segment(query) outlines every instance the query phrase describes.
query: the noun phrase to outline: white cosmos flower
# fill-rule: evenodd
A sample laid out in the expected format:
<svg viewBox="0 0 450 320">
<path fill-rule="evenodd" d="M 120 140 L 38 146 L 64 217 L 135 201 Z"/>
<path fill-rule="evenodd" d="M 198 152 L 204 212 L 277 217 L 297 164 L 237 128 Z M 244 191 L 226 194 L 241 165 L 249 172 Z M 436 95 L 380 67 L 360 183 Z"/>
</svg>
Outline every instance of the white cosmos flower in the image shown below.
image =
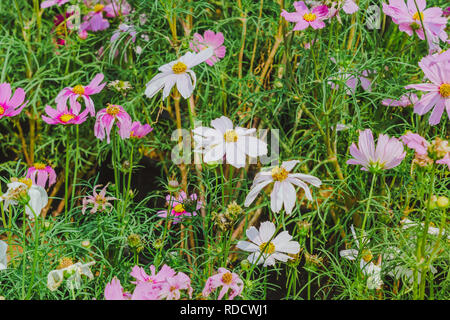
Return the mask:
<svg viewBox="0 0 450 320">
<path fill-rule="evenodd" d="M 0 240 L 0 270 L 3 270 L 7 268 L 7 250 L 8 246 L 4 241 Z"/>
<path fill-rule="evenodd" d="M 351 229 L 355 242 L 357 246 L 357 249 L 353 249 L 343 250 L 340 251 L 340 256 L 349 260 L 356 260 L 359 256 L 361 257 L 360 264 L 360 268 L 363 274 L 367 276 L 367 287 L 370 289 L 380 289 L 384 282 L 381 279 L 381 263 L 378 265 L 373 262 L 373 256 L 370 250 L 365 249 L 360 253 L 360 245 L 353 226 L 352 224 Z M 364 237 L 364 241 L 366 245 L 370 242 L 369 240 Z"/>
<path fill-rule="evenodd" d="M 36 185 L 32 184 L 31 180 L 26 178 L 17 180 L 15 180 L 8 184 L 7 185 L 8 189 L 6 193 L 0 196 L 0 201 L 5 200 L 5 210 L 10 204 L 17 205 L 25 195 L 29 197 L 28 205 L 25 208 L 26 213 L 32 221 L 36 216 L 34 215 L 39 216 L 43 208 L 47 205 L 48 201 L 48 196 L 46 191 L 43 187 Z"/>
<path fill-rule="evenodd" d="M 252 252 L 248 257 L 249 262 L 259 264 L 264 263 L 263 267 L 275 265 L 275 260 L 285 262 L 293 258 L 286 254 L 296 254 L 300 251 L 300 247 L 299 243 L 295 241 L 291 241 L 292 237 L 287 231 L 283 231 L 275 237 L 274 236 L 276 229 L 275 225 L 269 221 L 261 223 L 259 231 L 253 226 L 246 230 L 246 234 L 251 242 L 245 241 L 240 241 L 237 243 L 237 247 L 242 250 Z"/>
<path fill-rule="evenodd" d="M 193 67 L 211 58 L 214 53 L 213 49 L 209 48 L 196 53 L 188 52 L 178 59 L 162 66 L 157 70 L 161 71 L 147 83 L 145 93 L 148 98 L 152 98 L 155 94 L 163 88 L 163 99 L 168 97 L 173 86 L 176 84 L 178 90 L 182 96 L 186 99 L 190 97 L 196 85 L 196 74 L 190 69 Z"/>
<path fill-rule="evenodd" d="M 305 181 L 317 187 L 321 186 L 321 180 L 314 176 L 298 173 L 289 173 L 299 161 L 297 160 L 292 160 L 290 161 L 284 161 L 281 165 L 268 170 L 259 172 L 255 177 L 250 191 L 245 200 L 244 206 L 248 207 L 253 202 L 262 189 L 273 182 L 275 182 L 270 196 L 271 198 L 271 210 L 274 212 L 278 212 L 282 209 L 283 205 L 287 214 L 291 214 L 296 202 L 297 195 L 294 185 L 302 188 L 305 192 L 306 197 L 308 200 L 312 200 L 312 196 L 309 188 Z"/>
<path fill-rule="evenodd" d="M 57 290 L 62 283 L 65 278 L 67 279 L 67 285 L 69 289 L 79 289 L 81 284 L 81 275 L 84 275 L 91 279 L 94 277 L 89 267 L 96 263 L 94 261 L 84 264 L 78 262 L 69 266 L 65 268 L 53 270 L 49 272 L 47 279 L 47 286 L 49 290 L 53 291 Z"/>
<path fill-rule="evenodd" d="M 203 161 L 207 163 L 216 161 L 220 162 L 226 155 L 226 162 L 237 168 L 244 167 L 246 162 L 246 155 L 253 158 L 267 154 L 267 144 L 252 135 L 256 132 L 255 128 L 248 129 L 240 127 L 234 128 L 232 121 L 224 116 L 211 121 L 212 128 L 204 127 L 198 127 L 193 130 L 196 144 L 195 152 L 203 153 Z"/>
</svg>

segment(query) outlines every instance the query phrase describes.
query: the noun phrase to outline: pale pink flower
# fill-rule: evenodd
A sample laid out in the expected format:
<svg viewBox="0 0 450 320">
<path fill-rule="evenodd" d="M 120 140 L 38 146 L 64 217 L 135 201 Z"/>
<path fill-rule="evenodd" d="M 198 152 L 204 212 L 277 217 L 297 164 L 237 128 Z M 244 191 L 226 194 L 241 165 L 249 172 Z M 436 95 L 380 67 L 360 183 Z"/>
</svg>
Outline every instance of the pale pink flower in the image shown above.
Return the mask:
<svg viewBox="0 0 450 320">
<path fill-rule="evenodd" d="M 26 105 L 28 102 L 27 100 L 24 104 L 25 96 L 25 91 L 21 88 L 16 89 L 13 96 L 11 98 L 12 92 L 10 83 L 0 83 L 0 119 L 4 117 L 10 117 L 18 115 Z"/>
<path fill-rule="evenodd" d="M 122 139 L 126 139 L 130 137 L 130 132 L 132 121 L 129 115 L 122 106 L 118 105 L 111 105 L 109 104 L 107 108 L 102 109 L 97 113 L 96 120 L 94 127 L 95 136 L 102 141 L 104 139 L 106 134 L 108 145 L 110 142 L 110 133 L 115 122 L 119 129 L 119 134 Z"/>
<path fill-rule="evenodd" d="M 27 178 L 31 179 L 32 183 L 36 185 L 40 186 L 44 188 L 48 180 L 48 188 L 50 188 L 54 183 L 55 185 L 57 176 L 54 170 L 51 166 L 43 164 L 44 163 L 35 163 L 33 166 L 28 169 L 26 177 Z"/>
<path fill-rule="evenodd" d="M 117 17 L 120 16 L 125 16 L 130 14 L 132 9 L 131 5 L 126 1 L 124 0 L 108 0 L 106 1 L 107 5 L 104 8 L 105 14 L 106 12 L 106 17 L 111 18 Z"/>
<path fill-rule="evenodd" d="M 130 138 L 135 138 L 140 139 L 142 138 L 152 131 L 153 129 L 149 124 L 145 124 L 143 125 L 138 121 L 136 121 L 132 123 L 130 131 Z"/>
<path fill-rule="evenodd" d="M 217 288 L 222 287 L 217 300 L 221 300 L 226 293 L 230 290 L 230 293 L 228 299 L 231 300 L 235 297 L 241 294 L 244 284 L 242 280 L 238 274 L 231 272 L 224 268 L 219 268 L 218 273 L 208 278 L 202 293 L 203 297 L 208 297 L 212 291 L 216 290 Z"/>
<path fill-rule="evenodd" d="M 174 224 L 175 224 L 181 221 L 183 217 L 197 216 L 197 212 L 202 206 L 202 202 L 197 199 L 197 194 L 193 194 L 188 197 L 184 191 L 181 191 L 177 198 L 170 195 L 166 195 L 166 201 L 169 206 L 169 212 L 169 216 L 174 218 Z M 168 213 L 168 210 L 162 210 L 157 212 L 158 216 L 166 218 Z"/>
<path fill-rule="evenodd" d="M 131 296 L 129 293 L 125 292 L 120 282 L 120 280 L 115 277 L 114 277 L 111 282 L 106 285 L 104 294 L 105 298 L 105 300 L 130 300 Z"/>
<path fill-rule="evenodd" d="M 50 7 L 56 5 L 61 6 L 66 3 L 70 1 L 71 0 L 46 0 L 48 1 L 44 1 L 41 3 L 41 7 L 42 9 Z"/>
<path fill-rule="evenodd" d="M 265 170 L 258 173 L 255 177 L 249 193 L 246 198 L 244 205 L 247 207 L 253 202 L 264 187 L 274 182 L 273 188 L 270 196 L 271 200 L 271 210 L 274 212 L 278 212 L 284 207 L 287 214 L 291 214 L 295 205 L 297 197 L 296 191 L 294 186 L 298 186 L 303 189 L 308 200 L 312 200 L 311 192 L 305 181 L 317 187 L 321 186 L 321 180 L 314 176 L 298 173 L 289 173 L 299 161 L 297 160 L 292 160 L 290 161 L 284 161 L 281 166 L 277 166 L 269 170 Z"/>
<path fill-rule="evenodd" d="M 426 139 L 419 135 L 414 133 L 409 132 L 405 135 L 401 136 L 400 138 L 404 144 L 405 144 L 411 149 L 415 150 L 416 153 L 420 155 L 427 155 L 428 153 L 428 148 L 430 144 Z"/>
<path fill-rule="evenodd" d="M 418 98 L 416 94 L 412 93 L 408 93 L 401 96 L 399 100 L 387 99 L 382 100 L 382 104 L 386 106 L 397 106 L 404 107 L 415 104 L 419 99 Z"/>
<path fill-rule="evenodd" d="M 422 26 L 422 21 L 428 38 L 439 37 L 446 42 L 447 36 L 445 29 L 448 20 L 442 16 L 443 10 L 438 7 L 434 7 L 426 9 L 426 0 L 408 0 L 406 4 L 405 4 L 404 0 L 390 0 L 389 4 L 383 3 L 383 12 L 391 17 L 394 22 L 399 25 L 399 30 L 405 32 L 410 36 L 415 32 L 420 39 L 424 40 L 425 38 L 424 32 Z"/>
<path fill-rule="evenodd" d="M 137 284 L 140 282 L 149 282 L 154 284 L 158 284 L 163 282 L 172 277 L 177 273 L 171 268 L 167 265 L 165 263 L 157 274 L 156 269 L 154 265 L 149 266 L 152 275 L 148 275 L 143 268 L 136 265 L 133 268 L 130 274 L 133 277 L 137 280 L 135 283 Z"/>
<path fill-rule="evenodd" d="M 80 124 L 86 121 L 89 113 L 89 109 L 86 109 L 80 114 L 72 109 L 68 109 L 66 102 L 61 101 L 57 104 L 57 108 L 56 110 L 52 108 L 48 105 L 45 107 L 45 111 L 49 117 L 42 115 L 43 121 L 51 125 L 61 124 L 63 125 Z"/>
<path fill-rule="evenodd" d="M 116 31 L 115 30 L 110 40 L 110 42 L 114 42 L 119 38 L 121 34 L 129 34 L 130 37 L 132 42 L 135 42 L 137 33 L 135 29 L 134 30 L 134 26 L 125 24 L 126 23 L 122 23 L 122 25 L 121 23 Z"/>
<path fill-rule="evenodd" d="M 107 208 L 111 208 L 113 207 L 111 203 L 108 201 L 117 200 L 117 198 L 108 196 L 106 196 L 106 190 L 109 184 L 109 182 L 98 194 L 96 191 L 97 187 L 99 187 L 102 185 L 98 185 L 94 186 L 93 190 L 93 194 L 94 195 L 83 198 L 83 201 L 82 214 L 85 214 L 86 208 L 87 210 L 88 205 L 93 205 L 92 209 L 90 211 L 91 214 L 95 213 L 99 210 L 101 212 L 105 211 Z"/>
<path fill-rule="evenodd" d="M 104 78 L 104 74 L 98 73 L 94 78 L 89 85 L 85 86 L 81 85 L 77 85 L 73 87 L 67 87 L 62 90 L 58 95 L 55 100 L 57 104 L 62 103 L 66 104 L 68 99 L 70 101 L 70 105 L 74 113 L 75 114 L 79 114 L 81 107 L 80 103 L 76 100 L 79 98 L 83 98 L 86 108 L 90 111 L 91 116 L 95 116 L 95 108 L 91 96 L 98 93 L 102 91 L 107 82 L 100 84 Z"/>
<path fill-rule="evenodd" d="M 290 22 L 295 22 L 296 24 L 293 29 L 295 31 L 300 30 L 304 30 L 310 26 L 314 29 L 320 29 L 325 27 L 323 20 L 327 18 L 328 12 L 328 7 L 325 5 L 315 7 L 311 10 L 309 10 L 303 1 L 298 1 L 293 4 L 297 12 L 290 13 L 283 9 L 281 15 L 283 17 Z"/>
<path fill-rule="evenodd" d="M 380 133 L 378 140 L 377 146 L 375 149 L 375 145 L 372 132 L 369 128 L 360 133 L 358 144 L 358 147 L 353 143 L 350 148 L 350 153 L 355 158 L 347 160 L 347 164 L 358 165 L 362 166 L 361 170 L 374 172 L 390 169 L 399 165 L 406 155 L 402 144 L 397 138 L 390 138 L 386 135 Z"/>
<path fill-rule="evenodd" d="M 358 11 L 359 9 L 358 5 L 352 0 L 344 0 L 346 1 L 336 2 L 332 2 L 330 7 L 328 8 L 329 10 L 327 18 L 331 18 L 336 17 L 340 24 L 342 21 L 340 15 L 340 11 L 342 10 L 347 14 L 352 14 Z M 319 3 L 321 2 L 316 2 Z"/>
<path fill-rule="evenodd" d="M 247 258 L 250 263 L 263 264 L 264 267 L 269 266 L 273 266 L 277 260 L 285 262 L 294 258 L 288 254 L 294 255 L 300 252 L 300 244 L 296 241 L 291 241 L 293 237 L 287 231 L 283 231 L 275 237 L 276 227 L 271 221 L 261 222 L 259 230 L 253 226 L 246 230 L 246 235 L 251 242 L 247 241 L 239 241 L 237 244 L 237 248 L 251 253 Z"/>
<path fill-rule="evenodd" d="M 197 33 L 194 34 L 193 41 L 190 42 L 190 48 L 197 53 L 203 50 L 208 48 L 212 48 L 214 52 L 211 58 L 205 61 L 208 65 L 212 66 L 213 65 L 225 56 L 226 52 L 226 47 L 223 45 L 224 39 L 223 33 L 219 32 L 217 34 L 210 30 L 206 30 L 203 36 Z"/>
<path fill-rule="evenodd" d="M 449 120 L 450 118 L 450 72 L 449 62 L 447 61 L 440 63 L 429 64 L 429 60 L 418 62 L 427 79 L 431 81 L 431 83 L 412 84 L 405 87 L 405 89 L 411 89 L 411 88 L 426 92 L 414 106 L 414 112 L 420 115 L 424 115 L 432 109 L 433 110 L 429 119 L 429 125 L 435 125 L 440 122 L 444 109 L 446 109 Z"/>
<path fill-rule="evenodd" d="M 189 296 L 191 299 L 193 290 L 191 286 L 191 279 L 186 274 L 182 272 L 178 272 L 177 275 L 166 279 L 166 281 L 161 284 L 161 288 L 159 294 L 159 299 L 174 300 L 179 300 L 181 296 L 181 290 L 187 290 Z"/>
<path fill-rule="evenodd" d="M 450 153 L 448 153 L 441 159 L 436 161 L 437 164 L 441 164 L 449 166 L 448 167 L 449 172 L 450 170 Z"/>
</svg>

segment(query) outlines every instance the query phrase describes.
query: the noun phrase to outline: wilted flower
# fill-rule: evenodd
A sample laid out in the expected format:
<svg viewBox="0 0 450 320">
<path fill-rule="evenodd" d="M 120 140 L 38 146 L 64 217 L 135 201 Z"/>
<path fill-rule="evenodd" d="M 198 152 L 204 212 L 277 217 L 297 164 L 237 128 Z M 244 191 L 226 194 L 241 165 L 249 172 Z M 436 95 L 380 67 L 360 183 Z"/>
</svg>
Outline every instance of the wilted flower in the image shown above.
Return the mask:
<svg viewBox="0 0 450 320">
<path fill-rule="evenodd" d="M 7 192 L 0 197 L 0 201 L 5 200 L 5 210 L 10 204 L 15 205 L 19 203 L 25 206 L 25 211 L 28 216 L 32 220 L 37 216 L 39 216 L 43 208 L 47 205 L 48 201 L 48 197 L 47 193 L 44 188 L 38 185 L 34 185 L 30 179 L 24 178 L 20 179 L 12 178 L 10 183 L 7 184 L 8 188 Z"/>
<path fill-rule="evenodd" d="M 416 153 L 420 155 L 426 155 L 429 145 L 430 145 L 426 139 L 419 135 L 411 132 L 408 132 L 408 133 L 400 137 L 400 140 L 410 148 L 415 150 Z"/>
<path fill-rule="evenodd" d="M 130 137 L 130 131 L 132 123 L 131 118 L 121 105 L 114 105 L 108 104 L 107 108 L 102 109 L 97 113 L 96 120 L 94 127 L 95 136 L 102 141 L 104 139 L 106 134 L 108 145 L 110 142 L 110 133 L 113 126 L 116 121 L 119 129 L 119 135 L 122 139 L 126 139 Z"/>
<path fill-rule="evenodd" d="M 27 100 L 24 104 L 25 96 L 25 91 L 21 88 L 17 88 L 12 97 L 11 85 L 8 83 L 0 83 L 0 119 L 4 117 L 10 117 L 18 115 L 26 105 L 28 102 Z"/>
<path fill-rule="evenodd" d="M 245 167 L 246 161 L 246 155 L 253 158 L 267 154 L 267 143 L 251 135 L 256 132 L 255 128 L 249 129 L 241 127 L 234 128 L 232 121 L 224 115 L 220 117 L 211 121 L 212 128 L 204 127 L 198 127 L 193 130 L 195 141 L 197 145 L 194 151 L 203 154 L 203 161 L 207 163 L 222 160 L 225 155 L 227 163 L 237 168 Z"/>
<path fill-rule="evenodd" d="M 166 195 L 166 201 L 169 206 L 169 216 L 174 218 L 174 224 L 175 224 L 181 221 L 183 217 L 188 217 L 197 215 L 196 211 L 200 209 L 202 205 L 201 201 L 197 200 L 197 194 L 193 194 L 188 197 L 184 191 L 181 191 L 177 197 L 173 197 L 172 195 Z M 168 210 L 162 210 L 157 212 L 157 216 L 166 218 L 168 215 Z"/>
<path fill-rule="evenodd" d="M 58 111 L 59 109 L 59 104 L 63 105 L 67 103 L 67 100 L 69 100 L 71 108 L 73 114 L 78 115 L 81 109 L 81 104 L 77 101 L 79 98 L 83 98 L 86 108 L 92 116 L 95 116 L 95 109 L 93 101 L 91 98 L 91 96 L 98 93 L 102 91 L 107 82 L 100 84 L 104 78 L 104 74 L 98 73 L 94 78 L 89 85 L 85 86 L 81 85 L 77 85 L 73 87 L 67 87 L 62 90 L 58 95 L 55 100 L 58 105 Z"/>
<path fill-rule="evenodd" d="M 255 177 L 250 191 L 245 200 L 244 205 L 247 207 L 253 202 L 262 189 L 273 182 L 275 182 L 270 196 L 271 200 L 271 211 L 278 212 L 284 207 L 287 214 L 291 214 L 295 205 L 297 196 L 294 185 L 301 187 L 304 191 L 307 199 L 312 201 L 312 196 L 309 188 L 305 181 L 317 187 L 321 186 L 321 180 L 314 176 L 298 173 L 289 173 L 299 161 L 297 160 L 292 160 L 290 161 L 284 161 L 281 166 L 277 166 L 269 170 L 259 172 Z"/>
<path fill-rule="evenodd" d="M 383 281 L 381 279 L 381 265 L 378 265 L 373 262 L 373 256 L 370 250 L 364 249 L 360 253 L 360 244 L 356 235 L 353 225 L 351 227 L 352 234 L 357 247 L 357 249 L 353 249 L 343 250 L 340 251 L 340 256 L 349 260 L 355 260 L 359 257 L 361 258 L 360 263 L 360 268 L 363 274 L 367 276 L 367 287 L 370 289 L 379 289 L 383 285 Z M 369 240 L 364 237 L 364 241 L 365 245 L 369 243 Z"/>
<path fill-rule="evenodd" d="M 73 264 L 70 263 L 65 267 L 50 271 L 47 278 L 47 286 L 49 290 L 53 291 L 57 290 L 64 280 L 64 279 L 68 279 L 66 283 L 69 289 L 79 289 L 81 284 L 81 276 L 84 275 L 88 277 L 89 279 L 93 279 L 94 277 L 89 267 L 96 263 L 93 261 L 88 263 L 84 264 L 80 262 Z"/>
<path fill-rule="evenodd" d="M 7 269 L 7 253 L 8 245 L 4 241 L 0 240 L 0 270 L 2 270 Z"/>
<path fill-rule="evenodd" d="M 347 164 L 360 165 L 362 166 L 361 170 L 374 172 L 390 169 L 399 165 L 405 157 L 406 153 L 404 150 L 403 145 L 397 138 L 390 138 L 386 135 L 380 133 L 376 149 L 371 129 L 366 129 L 360 133 L 358 144 L 358 147 L 353 143 L 350 148 L 350 153 L 354 158 L 347 161 Z"/>
<path fill-rule="evenodd" d="M 130 82 L 121 80 L 115 80 L 107 84 L 109 88 L 113 88 L 117 91 L 126 95 L 126 91 L 132 89 Z"/>
<path fill-rule="evenodd" d="M 314 29 L 320 29 L 325 27 L 323 20 L 327 18 L 328 12 L 328 7 L 325 5 L 317 6 L 310 10 L 307 7 L 303 1 L 297 1 L 293 3 L 296 12 L 290 13 L 283 9 L 281 15 L 286 21 L 291 22 L 297 23 L 293 29 L 295 31 L 300 30 L 304 30 L 310 26 Z"/>
<path fill-rule="evenodd" d="M 264 263 L 263 266 L 273 266 L 277 260 L 284 262 L 294 258 L 286 254 L 296 254 L 300 251 L 300 247 L 299 243 L 295 241 L 291 241 L 292 237 L 287 231 L 281 232 L 278 236 L 274 237 L 276 229 L 274 224 L 271 221 L 261 222 L 259 230 L 258 230 L 253 226 L 246 230 L 246 234 L 251 242 L 245 241 L 239 241 L 237 244 L 237 248 L 246 251 L 253 252 L 246 258 L 253 264 L 259 264 Z"/>
<path fill-rule="evenodd" d="M 224 268 L 219 268 L 218 273 L 208 278 L 202 293 L 203 297 L 208 297 L 212 291 L 216 290 L 217 288 L 222 287 L 217 300 L 221 300 L 226 293 L 231 289 L 228 299 L 231 300 L 235 297 L 241 294 L 244 286 L 243 282 L 240 278 L 238 274 L 231 272 Z"/>
<path fill-rule="evenodd" d="M 30 178 L 33 184 L 35 184 L 44 188 L 48 180 L 48 188 L 50 188 L 54 183 L 55 185 L 57 176 L 54 170 L 51 166 L 43 164 L 44 163 L 36 163 L 31 167 L 29 168 L 27 173 L 26 178 Z"/>
<path fill-rule="evenodd" d="M 194 34 L 193 41 L 190 42 L 190 48 L 197 53 L 208 48 L 212 48 L 214 53 L 213 53 L 212 57 L 205 61 L 208 65 L 212 66 L 213 65 L 225 56 L 226 52 L 226 48 L 223 44 L 224 40 L 223 34 L 219 31 L 217 34 L 210 30 L 206 30 L 203 36 L 197 33 Z"/>
<path fill-rule="evenodd" d="M 93 207 L 90 211 L 91 214 L 95 213 L 99 210 L 101 211 L 99 212 L 105 211 L 108 207 L 111 208 L 113 207 L 111 203 L 107 202 L 113 200 L 117 200 L 117 198 L 113 197 L 106 196 L 106 190 L 109 184 L 109 182 L 97 195 L 96 188 L 101 186 L 102 185 L 98 185 L 94 186 L 93 190 L 93 194 L 94 195 L 83 198 L 83 202 L 82 213 L 84 215 L 88 205 L 92 203 Z"/>
<path fill-rule="evenodd" d="M 173 86 L 176 84 L 179 93 L 186 99 L 190 97 L 196 85 L 196 75 L 191 69 L 195 66 L 209 59 L 213 56 L 214 52 L 212 48 L 208 48 L 201 51 L 197 54 L 190 52 L 187 53 L 178 59 L 162 66 L 157 70 L 161 71 L 147 83 L 145 93 L 148 98 L 152 98 L 157 92 L 164 88 L 163 93 L 163 99 L 168 97 Z"/>
</svg>

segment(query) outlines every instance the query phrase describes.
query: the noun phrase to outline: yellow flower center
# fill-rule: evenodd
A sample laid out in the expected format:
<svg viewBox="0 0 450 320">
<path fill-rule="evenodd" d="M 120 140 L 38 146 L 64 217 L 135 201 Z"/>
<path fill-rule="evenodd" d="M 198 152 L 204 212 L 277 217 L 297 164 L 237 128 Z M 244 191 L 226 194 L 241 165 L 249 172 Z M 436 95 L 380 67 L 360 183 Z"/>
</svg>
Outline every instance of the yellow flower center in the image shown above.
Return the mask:
<svg viewBox="0 0 450 320">
<path fill-rule="evenodd" d="M 58 269 L 63 269 L 68 267 L 74 264 L 73 263 L 73 262 L 71 258 L 70 258 L 65 257 L 61 259 L 59 264 L 57 268 Z"/>
<path fill-rule="evenodd" d="M 226 142 L 237 142 L 238 138 L 238 137 L 237 133 L 233 130 L 227 130 L 225 134 L 224 133 L 224 138 Z"/>
<path fill-rule="evenodd" d="M 177 63 L 173 65 L 172 69 L 175 74 L 180 74 L 184 73 L 187 69 L 187 65 L 182 62 L 177 62 Z"/>
<path fill-rule="evenodd" d="M 310 22 L 316 20 L 316 14 L 312 13 L 305 13 L 303 17 L 305 21 Z"/>
<path fill-rule="evenodd" d="M 262 252 L 267 254 L 271 254 L 275 252 L 275 246 L 271 241 L 268 245 L 267 242 L 263 242 L 259 247 L 261 251 Z"/>
<path fill-rule="evenodd" d="M 417 21 L 423 20 L 423 13 L 419 12 L 417 12 L 413 15 L 413 19 Z"/>
<path fill-rule="evenodd" d="M 26 185 L 27 185 L 28 188 L 31 188 L 32 184 L 32 180 L 28 178 L 22 178 L 18 179 L 18 181 Z"/>
<path fill-rule="evenodd" d="M 103 197 L 99 195 L 97 195 L 95 200 L 98 204 L 102 204 L 101 205 L 106 203 L 106 198 Z"/>
<path fill-rule="evenodd" d="M 184 212 L 185 210 L 182 204 L 177 204 L 173 209 L 175 212 L 180 213 Z"/>
<path fill-rule="evenodd" d="M 75 118 L 75 116 L 71 114 L 64 114 L 60 116 L 60 121 L 64 123 L 66 123 L 70 121 Z"/>
<path fill-rule="evenodd" d="M 72 89 L 73 93 L 81 95 L 84 94 L 85 90 L 83 86 L 81 85 L 77 85 Z"/>
<path fill-rule="evenodd" d="M 271 170 L 272 176 L 272 178 L 276 181 L 284 181 L 288 176 L 288 171 L 285 169 L 281 167 L 276 167 Z"/>
<path fill-rule="evenodd" d="M 232 280 L 232 274 L 229 272 L 225 273 L 222 277 L 222 282 L 228 285 L 231 284 Z"/>
<path fill-rule="evenodd" d="M 118 106 L 114 105 L 110 105 L 106 108 L 106 112 L 110 115 L 115 116 L 120 112 L 120 108 Z"/>
<path fill-rule="evenodd" d="M 40 170 L 44 170 L 46 167 L 46 165 L 42 163 L 35 163 L 34 165 L 35 169 Z"/>
<path fill-rule="evenodd" d="M 450 84 L 445 83 L 443 84 L 439 87 L 439 91 L 442 97 L 447 98 L 449 98 L 450 96 Z"/>
<path fill-rule="evenodd" d="M 362 254 L 362 258 L 364 261 L 368 263 L 369 262 L 373 259 L 373 256 L 371 252 L 369 251 L 371 250 L 363 250 Z"/>
<path fill-rule="evenodd" d="M 94 7 L 94 11 L 97 13 L 103 10 L 105 6 L 102 4 L 96 4 Z"/>
<path fill-rule="evenodd" d="M 0 115 L 3 115 L 5 113 L 5 109 L 1 106 L 0 107 Z"/>
</svg>

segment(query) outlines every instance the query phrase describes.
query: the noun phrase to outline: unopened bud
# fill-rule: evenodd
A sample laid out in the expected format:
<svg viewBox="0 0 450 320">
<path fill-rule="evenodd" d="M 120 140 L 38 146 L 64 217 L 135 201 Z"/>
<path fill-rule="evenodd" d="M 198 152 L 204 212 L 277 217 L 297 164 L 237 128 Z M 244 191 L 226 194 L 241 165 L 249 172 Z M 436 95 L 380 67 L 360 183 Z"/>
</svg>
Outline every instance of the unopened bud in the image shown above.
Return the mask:
<svg viewBox="0 0 450 320">
<path fill-rule="evenodd" d="M 448 197 L 443 196 L 439 196 L 441 197 L 438 197 L 436 202 L 438 207 L 441 208 L 447 208 L 449 205 L 449 201 Z"/>
</svg>

